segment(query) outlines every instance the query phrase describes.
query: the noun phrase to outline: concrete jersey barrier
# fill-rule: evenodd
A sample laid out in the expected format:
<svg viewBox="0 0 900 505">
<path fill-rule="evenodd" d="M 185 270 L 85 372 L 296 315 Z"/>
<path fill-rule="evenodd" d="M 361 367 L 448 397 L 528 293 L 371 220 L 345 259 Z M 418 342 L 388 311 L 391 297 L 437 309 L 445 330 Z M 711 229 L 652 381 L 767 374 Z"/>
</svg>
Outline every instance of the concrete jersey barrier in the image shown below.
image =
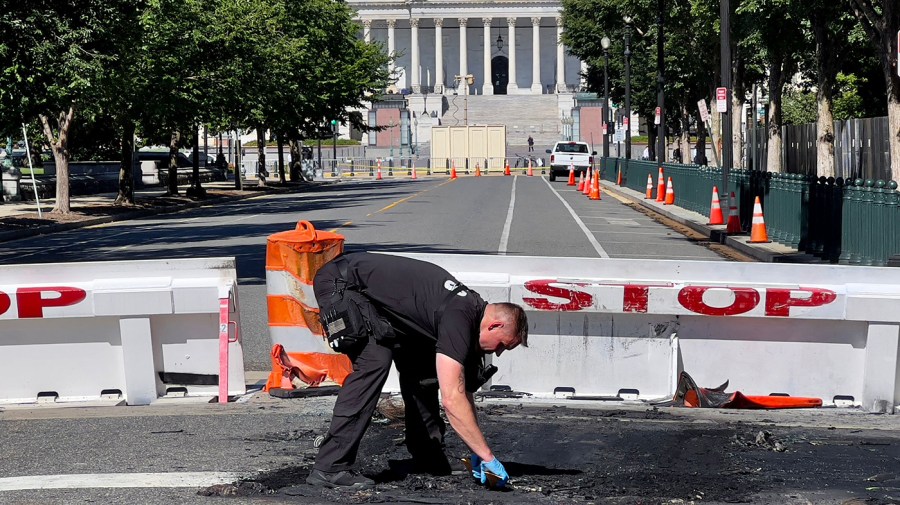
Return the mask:
<svg viewBox="0 0 900 505">
<path fill-rule="evenodd" d="M 405 255 L 441 265 L 491 302 L 508 301 L 521 304 L 528 310 L 530 327 L 529 348 L 508 352 L 493 361 L 500 368 L 492 383 L 537 395 L 565 394 L 580 397 L 658 398 L 673 395 L 679 371 L 687 370 L 699 384 L 714 386 L 730 380 L 731 388 L 750 394 L 822 397 L 825 404 L 852 404 L 883 411 L 900 403 L 900 270 L 891 268 L 687 261 L 412 254 Z M 398 385 L 394 375 L 386 387 L 396 389 Z"/>
<path fill-rule="evenodd" d="M 245 394 L 243 355 L 237 333 L 240 323 L 237 307 L 236 274 L 234 258 L 186 259 L 0 266 L 0 403 L 29 403 L 44 399 L 60 401 L 93 400 L 112 396 L 124 398 L 128 404 L 147 404 L 173 390 L 190 395 L 219 395 L 221 403 L 230 395 Z"/>
</svg>

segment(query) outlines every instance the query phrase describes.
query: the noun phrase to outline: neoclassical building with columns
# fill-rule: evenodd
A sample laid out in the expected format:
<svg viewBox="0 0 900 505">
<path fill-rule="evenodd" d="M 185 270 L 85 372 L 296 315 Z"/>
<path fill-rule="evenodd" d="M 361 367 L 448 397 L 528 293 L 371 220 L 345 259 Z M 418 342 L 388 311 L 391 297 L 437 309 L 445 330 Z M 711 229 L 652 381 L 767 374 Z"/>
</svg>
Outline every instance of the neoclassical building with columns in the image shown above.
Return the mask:
<svg viewBox="0 0 900 505">
<path fill-rule="evenodd" d="M 430 131 L 423 131 L 421 122 L 452 124 L 466 115 L 469 123 L 482 121 L 504 103 L 524 114 L 531 108 L 531 117 L 496 116 L 496 122 L 507 124 L 509 131 L 529 135 L 525 131 L 539 130 L 546 141 L 558 135 L 562 129 L 551 131 L 550 124 L 572 116 L 576 94 L 582 87 L 583 62 L 568 53 L 562 43 L 561 2 L 552 0 L 347 0 L 363 27 L 361 37 L 366 41 L 379 43 L 396 58 L 391 64 L 398 81 L 387 92 L 404 96 L 408 112 L 379 114 L 369 110 L 369 124 L 401 123 L 397 132 L 380 132 L 377 136 L 368 138 L 368 145 L 385 146 L 386 137 L 412 143 L 414 122 L 420 139 L 430 138 Z M 507 102 L 479 99 L 492 95 L 512 95 Z M 456 98 L 464 95 L 470 97 L 466 102 L 467 112 L 455 110 L 464 106 Z M 375 104 L 375 109 L 382 107 L 396 110 L 396 105 Z M 467 86 L 465 75 L 472 75 L 471 84 Z"/>
<path fill-rule="evenodd" d="M 472 74 L 475 82 L 468 90 L 470 94 L 542 94 L 575 91 L 580 85 L 581 61 L 567 53 L 562 43 L 561 6 L 560 1 L 520 0 L 481 1 L 477 0 L 426 0 L 405 2 L 393 0 L 349 0 L 348 4 L 357 11 L 365 40 L 381 42 L 388 52 L 398 55 L 394 64 L 401 73 L 396 87 L 415 93 L 421 92 L 423 86 L 434 92 L 445 93 L 457 86 L 465 94 L 464 86 L 454 76 Z"/>
</svg>

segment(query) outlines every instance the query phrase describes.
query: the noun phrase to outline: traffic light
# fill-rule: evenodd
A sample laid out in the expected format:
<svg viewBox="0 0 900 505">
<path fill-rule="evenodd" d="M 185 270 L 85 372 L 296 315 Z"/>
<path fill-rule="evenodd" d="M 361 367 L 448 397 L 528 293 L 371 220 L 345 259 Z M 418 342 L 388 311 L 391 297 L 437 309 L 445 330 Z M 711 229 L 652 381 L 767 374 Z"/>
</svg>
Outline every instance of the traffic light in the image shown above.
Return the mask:
<svg viewBox="0 0 900 505">
<path fill-rule="evenodd" d="M 337 133 L 338 129 L 338 120 L 334 119 L 333 118 L 330 122 L 333 133 Z"/>
</svg>

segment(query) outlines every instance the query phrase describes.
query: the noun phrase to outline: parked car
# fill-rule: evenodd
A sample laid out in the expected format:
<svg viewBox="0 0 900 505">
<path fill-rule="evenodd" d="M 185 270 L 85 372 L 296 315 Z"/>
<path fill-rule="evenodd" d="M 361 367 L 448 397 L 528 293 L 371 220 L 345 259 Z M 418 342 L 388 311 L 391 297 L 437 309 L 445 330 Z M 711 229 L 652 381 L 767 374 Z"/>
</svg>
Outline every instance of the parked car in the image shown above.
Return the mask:
<svg viewBox="0 0 900 505">
<path fill-rule="evenodd" d="M 570 141 L 560 141 L 555 144 L 553 148 L 546 151 L 550 156 L 549 166 L 550 164 L 549 181 L 555 181 L 557 176 L 568 176 L 570 167 L 574 167 L 576 176 L 586 174 L 588 168 L 593 165 L 593 156 L 597 155 L 596 151 L 591 152 L 589 146 L 586 142 Z"/>
</svg>

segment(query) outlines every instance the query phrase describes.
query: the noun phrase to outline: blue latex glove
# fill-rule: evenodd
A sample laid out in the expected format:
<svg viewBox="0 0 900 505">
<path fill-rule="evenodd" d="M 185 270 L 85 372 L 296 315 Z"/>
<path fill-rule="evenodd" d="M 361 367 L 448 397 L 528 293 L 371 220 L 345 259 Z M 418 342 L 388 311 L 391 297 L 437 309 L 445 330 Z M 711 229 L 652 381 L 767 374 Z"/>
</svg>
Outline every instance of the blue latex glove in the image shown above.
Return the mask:
<svg viewBox="0 0 900 505">
<path fill-rule="evenodd" d="M 478 481 L 482 482 L 482 476 L 483 476 L 481 468 L 482 460 L 478 455 L 472 454 L 470 457 L 470 462 L 472 469 L 472 476 Z"/>
<path fill-rule="evenodd" d="M 505 486 L 509 479 L 509 476 L 501 462 L 495 457 L 494 459 L 488 462 L 483 461 L 481 464 L 481 469 L 482 473 L 481 478 L 481 483 L 483 484 L 487 483 L 487 477 L 483 472 L 489 472 L 497 476 L 501 479 L 496 485 L 496 487 L 501 488 Z"/>
</svg>

